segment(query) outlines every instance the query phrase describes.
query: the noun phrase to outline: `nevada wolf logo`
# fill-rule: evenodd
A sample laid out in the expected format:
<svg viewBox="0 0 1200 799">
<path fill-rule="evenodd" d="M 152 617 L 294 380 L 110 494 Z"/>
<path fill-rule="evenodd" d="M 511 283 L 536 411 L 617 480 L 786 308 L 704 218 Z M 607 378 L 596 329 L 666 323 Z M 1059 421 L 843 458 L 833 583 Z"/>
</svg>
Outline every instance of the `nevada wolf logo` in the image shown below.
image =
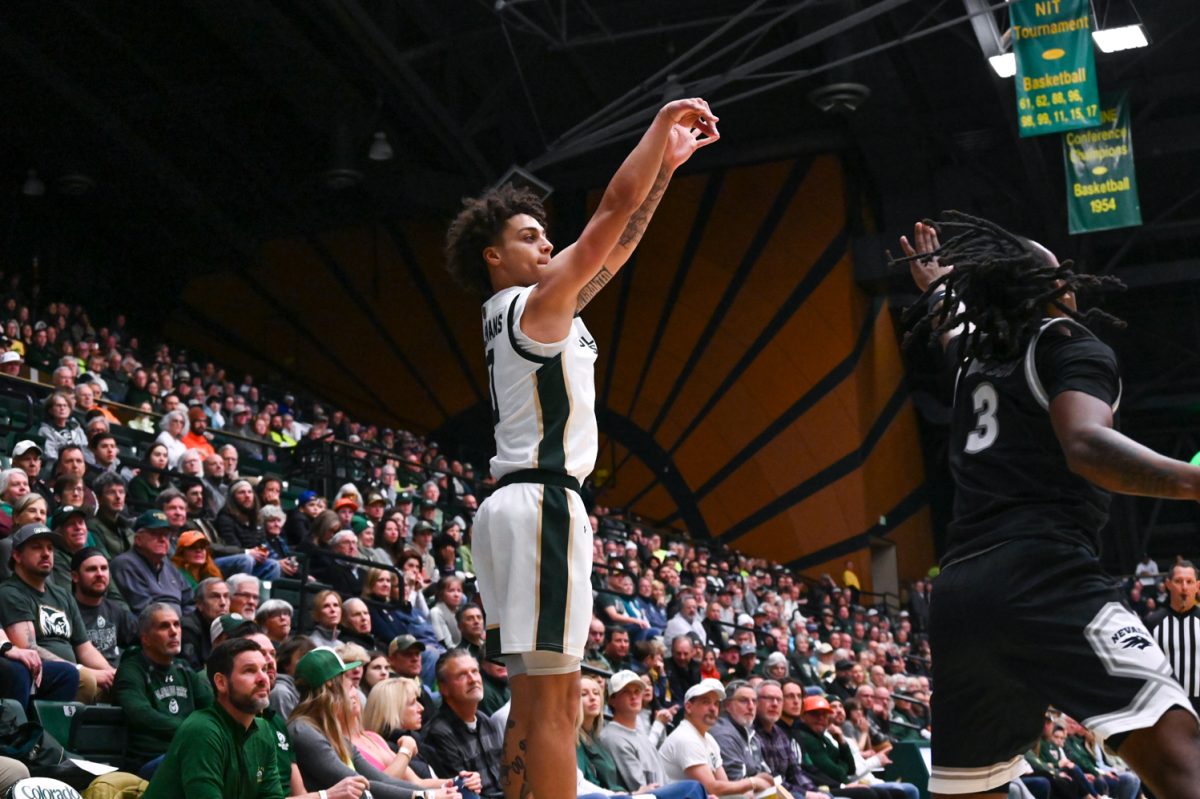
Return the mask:
<svg viewBox="0 0 1200 799">
<path fill-rule="evenodd" d="M 40 605 L 40 628 L 43 635 L 49 637 L 55 637 L 70 638 L 72 629 L 69 618 L 65 612 L 57 608 L 44 605 Z"/>
<path fill-rule="evenodd" d="M 1135 648 L 1140 649 L 1145 649 L 1151 646 L 1151 641 L 1139 635 L 1133 635 L 1133 636 L 1125 639 L 1121 644 L 1122 648 L 1127 649 Z"/>
</svg>

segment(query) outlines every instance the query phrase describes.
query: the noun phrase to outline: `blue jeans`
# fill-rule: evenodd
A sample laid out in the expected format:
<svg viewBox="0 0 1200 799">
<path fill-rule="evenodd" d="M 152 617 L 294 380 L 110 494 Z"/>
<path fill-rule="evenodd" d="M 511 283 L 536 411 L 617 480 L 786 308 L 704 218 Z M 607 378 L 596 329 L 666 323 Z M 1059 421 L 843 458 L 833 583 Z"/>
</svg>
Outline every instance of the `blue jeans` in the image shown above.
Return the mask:
<svg viewBox="0 0 1200 799">
<path fill-rule="evenodd" d="M 907 799 L 920 799 L 920 792 L 914 785 L 906 783 L 884 782 L 871 787 L 873 787 L 897 790 L 903 791 L 906 795 Z"/>
<path fill-rule="evenodd" d="M 707 793 L 699 782 L 692 780 L 683 780 L 658 787 L 649 792 L 658 799 L 707 799 Z M 630 794 L 615 794 L 609 798 L 602 794 L 588 794 L 577 798 L 581 799 L 630 799 Z"/>
<path fill-rule="evenodd" d="M 79 672 L 74 664 L 61 661 L 42 660 L 42 682 L 37 689 L 37 698 L 47 700 L 62 702 L 75 701 L 78 692 L 79 682 Z M 33 689 L 32 675 L 24 665 L 6 658 L 0 657 L 0 696 L 17 700 L 28 710 Z"/>
<path fill-rule="evenodd" d="M 268 559 L 259 564 L 249 554 L 220 556 L 213 560 L 226 578 L 236 573 L 247 573 L 265 581 L 273 581 L 279 579 L 282 571 L 278 560 Z"/>
</svg>

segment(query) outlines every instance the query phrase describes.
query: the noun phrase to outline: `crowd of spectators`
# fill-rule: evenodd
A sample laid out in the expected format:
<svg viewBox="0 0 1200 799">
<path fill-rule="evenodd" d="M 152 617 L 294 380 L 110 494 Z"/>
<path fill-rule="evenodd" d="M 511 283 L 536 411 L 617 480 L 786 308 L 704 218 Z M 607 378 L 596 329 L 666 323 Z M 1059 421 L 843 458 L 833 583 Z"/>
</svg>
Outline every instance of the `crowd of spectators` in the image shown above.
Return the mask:
<svg viewBox="0 0 1200 799">
<path fill-rule="evenodd" d="M 119 704 L 131 729 L 125 768 L 152 777 L 149 796 L 178 796 L 191 779 L 211 779 L 228 796 L 281 796 L 323 791 L 330 797 L 503 797 L 501 753 L 509 690 L 506 669 L 485 657 L 486 613 L 475 592 L 470 542 L 472 519 L 491 482 L 414 434 L 358 423 L 341 412 L 260 387 L 249 374 L 236 384 L 215 363 L 195 363 L 163 344 L 145 358 L 122 316 L 104 328 L 93 326 L 84 309 L 55 302 L 32 312 L 15 286 L 3 303 L 11 320 L 0 343 L 0 370 L 50 378 L 39 428 L 6 444 L 11 465 L 0 477 L 0 692 L 28 707 L 31 698 Z M 903 604 L 863 591 L 852 562 L 835 578 L 806 579 L 777 564 L 640 525 L 630 515 L 592 503 L 595 605 L 581 685 L 577 755 L 579 795 L 730 796 L 774 791 L 798 798 L 917 799 L 912 784 L 880 778 L 896 745 L 930 740 L 929 579 L 913 582 Z M 1137 795 L 1120 763 L 1105 758 L 1070 719 L 1056 717 L 1029 756 L 1037 774 L 1025 783 L 1035 796 Z M 354 445 L 361 468 L 336 491 L 291 491 L 273 471 L 298 447 L 331 439 Z M 185 749 L 196 735 L 211 744 L 212 730 L 230 730 L 243 751 L 273 765 L 276 778 L 247 788 L 221 764 L 233 748 Z M 132 459 L 121 453 L 117 425 L 155 434 Z"/>
</svg>

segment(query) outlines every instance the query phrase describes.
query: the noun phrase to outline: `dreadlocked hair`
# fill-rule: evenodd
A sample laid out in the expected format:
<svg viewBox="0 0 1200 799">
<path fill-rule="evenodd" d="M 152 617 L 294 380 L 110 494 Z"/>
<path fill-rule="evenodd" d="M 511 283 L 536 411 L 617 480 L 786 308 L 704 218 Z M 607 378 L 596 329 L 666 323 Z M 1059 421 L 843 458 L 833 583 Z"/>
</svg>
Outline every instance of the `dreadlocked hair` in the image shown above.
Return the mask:
<svg viewBox="0 0 1200 799">
<path fill-rule="evenodd" d="M 1040 327 L 1050 304 L 1081 324 L 1100 319 L 1122 329 L 1125 322 L 1095 307 L 1081 313 L 1062 302 L 1063 295 L 1081 290 L 1107 291 L 1125 288 L 1117 277 L 1074 273 L 1071 260 L 1052 267 L 1028 239 L 1015 235 L 995 223 L 957 211 L 945 211 L 940 222 L 924 221 L 936 229 L 940 237 L 949 236 L 935 252 L 890 259 L 891 266 L 936 256 L 954 268 L 931 284 L 916 304 L 905 310 L 902 318 L 907 325 L 917 320 L 903 341 L 906 348 L 916 341 L 931 342 L 962 325 L 961 357 L 1000 362 L 1017 356 Z"/>
<path fill-rule="evenodd" d="M 542 202 L 533 191 L 506 184 L 490 190 L 478 197 L 464 199 L 461 210 L 448 229 L 444 250 L 446 269 L 466 289 L 489 297 L 492 293 L 492 285 L 482 253 L 484 249 L 495 244 L 507 221 L 517 214 L 528 214 L 544 227 L 546 216 Z"/>
</svg>

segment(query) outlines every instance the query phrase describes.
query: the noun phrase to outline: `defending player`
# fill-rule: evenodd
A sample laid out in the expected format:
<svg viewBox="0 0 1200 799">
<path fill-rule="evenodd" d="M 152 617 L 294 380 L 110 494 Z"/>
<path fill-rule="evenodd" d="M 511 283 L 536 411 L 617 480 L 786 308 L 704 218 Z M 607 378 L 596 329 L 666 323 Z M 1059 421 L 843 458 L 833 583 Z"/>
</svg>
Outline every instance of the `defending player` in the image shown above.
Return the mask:
<svg viewBox="0 0 1200 799">
<path fill-rule="evenodd" d="M 557 799 L 576 796 L 575 723 L 579 699 L 579 673 L 593 604 L 590 585 L 592 533 L 578 488 L 594 466 L 598 440 L 594 403 L 596 344 L 577 314 L 631 256 L 675 169 L 698 149 L 719 139 L 715 118 L 703 100 L 686 98 L 666 105 L 613 177 L 594 214 L 576 242 L 552 257 L 542 206 L 531 192 L 505 186 L 467 202 L 447 233 L 447 267 L 462 284 L 490 296 L 483 307 L 483 329 L 497 451 L 490 467 L 499 489 L 481 505 L 474 524 L 473 555 L 488 622 L 488 656 L 501 656 L 508 667 L 512 697 L 501 776 L 507 798 Z"/>
<path fill-rule="evenodd" d="M 1200 787 L 1200 734 L 1197 718 L 1163 654 L 1098 562 L 1098 533 L 1108 517 L 1109 491 L 1177 499 L 1200 498 L 1200 470 L 1157 454 L 1114 431 L 1112 424 L 1121 389 L 1114 353 L 1078 322 L 1108 314 L 1076 309 L 1075 291 L 1118 284 L 1115 279 L 1076 274 L 1044 247 L 985 221 L 950 211 L 939 224 L 917 223 L 913 243 L 900 239 L 915 282 L 924 293 L 914 333 L 940 339 L 956 372 L 949 447 L 956 494 L 949 544 L 931 603 L 933 757 L 930 792 L 957 795 L 1006 793 L 1008 782 L 1027 769 L 1021 755 L 1039 733 L 1049 703 L 1090 727 L 1126 760 L 1160 799 L 1199 795 Z M 954 236 L 939 247 L 938 231 Z"/>
</svg>

